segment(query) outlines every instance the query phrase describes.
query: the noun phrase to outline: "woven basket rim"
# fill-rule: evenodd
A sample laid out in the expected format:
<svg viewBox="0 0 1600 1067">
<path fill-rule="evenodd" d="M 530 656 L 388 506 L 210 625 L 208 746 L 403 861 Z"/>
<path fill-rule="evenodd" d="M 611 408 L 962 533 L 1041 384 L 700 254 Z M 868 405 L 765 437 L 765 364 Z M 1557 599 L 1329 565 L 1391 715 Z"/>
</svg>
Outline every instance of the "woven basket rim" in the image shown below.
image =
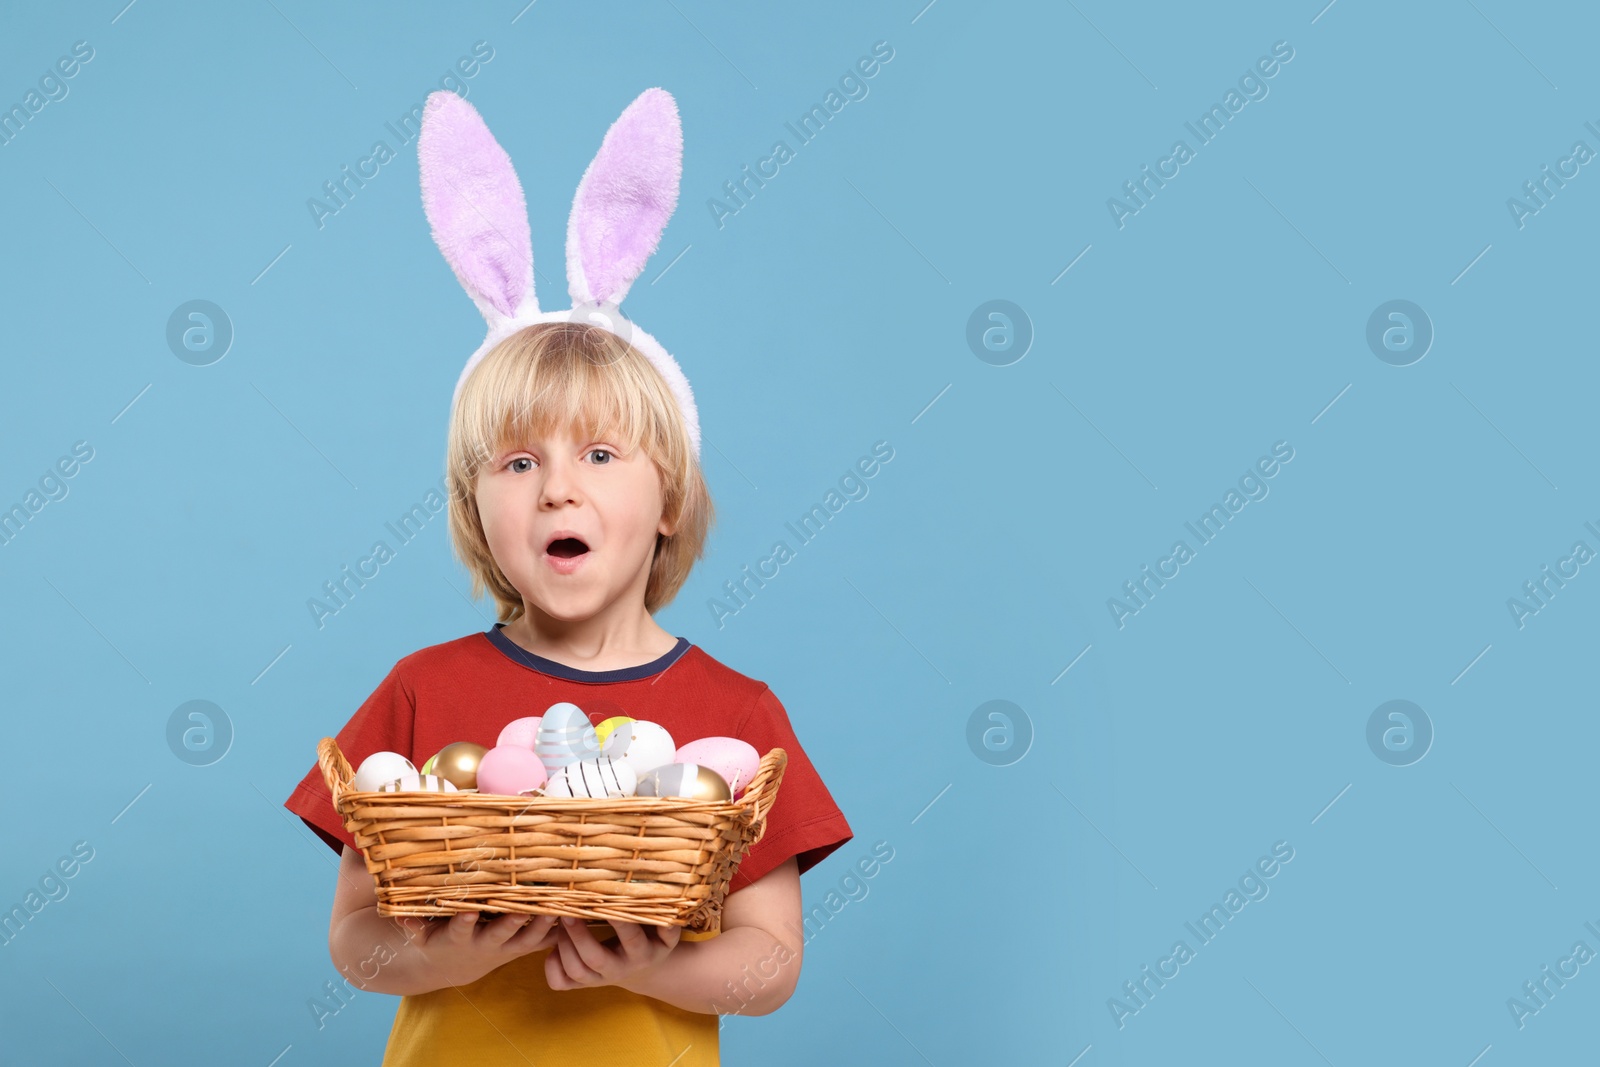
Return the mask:
<svg viewBox="0 0 1600 1067">
<path fill-rule="evenodd" d="M 446 809 L 486 809 L 501 812 L 556 814 L 616 812 L 627 813 L 738 815 L 748 813 L 756 820 L 764 821 L 760 803 L 767 794 L 759 785 L 772 774 L 786 769 L 787 753 L 782 747 L 774 747 L 761 757 L 758 771 L 740 797 L 727 801 L 703 801 L 686 798 L 629 796 L 597 798 L 536 796 L 481 793 L 474 791 L 359 791 L 348 788 L 354 772 L 334 737 L 323 737 L 318 746 L 320 768 L 335 809 L 343 816 L 356 807 L 426 806 Z"/>
</svg>

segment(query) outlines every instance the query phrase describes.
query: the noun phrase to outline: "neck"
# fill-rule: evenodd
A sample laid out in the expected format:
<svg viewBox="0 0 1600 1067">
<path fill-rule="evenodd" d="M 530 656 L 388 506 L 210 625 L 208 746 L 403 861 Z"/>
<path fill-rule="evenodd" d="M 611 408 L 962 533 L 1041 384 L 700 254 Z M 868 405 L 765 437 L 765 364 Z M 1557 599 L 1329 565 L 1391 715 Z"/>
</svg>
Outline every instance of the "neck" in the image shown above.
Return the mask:
<svg viewBox="0 0 1600 1067">
<path fill-rule="evenodd" d="M 532 653 L 565 665 L 588 670 L 610 670 L 640 665 L 663 655 L 676 644 L 676 638 L 665 630 L 646 612 L 620 617 L 597 616 L 582 620 L 557 620 L 525 601 L 523 616 L 505 624 L 502 632 L 520 646 Z"/>
</svg>

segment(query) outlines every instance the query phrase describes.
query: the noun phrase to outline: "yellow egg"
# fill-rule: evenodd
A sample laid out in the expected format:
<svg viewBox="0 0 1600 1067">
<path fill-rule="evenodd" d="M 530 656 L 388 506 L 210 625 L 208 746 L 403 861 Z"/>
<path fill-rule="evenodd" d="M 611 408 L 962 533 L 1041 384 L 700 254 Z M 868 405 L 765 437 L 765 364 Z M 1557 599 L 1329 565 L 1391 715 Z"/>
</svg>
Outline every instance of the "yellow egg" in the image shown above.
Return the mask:
<svg viewBox="0 0 1600 1067">
<path fill-rule="evenodd" d="M 596 726 L 597 743 L 603 745 L 607 736 L 621 724 L 636 721 L 629 716 L 614 716 L 604 720 Z"/>
</svg>

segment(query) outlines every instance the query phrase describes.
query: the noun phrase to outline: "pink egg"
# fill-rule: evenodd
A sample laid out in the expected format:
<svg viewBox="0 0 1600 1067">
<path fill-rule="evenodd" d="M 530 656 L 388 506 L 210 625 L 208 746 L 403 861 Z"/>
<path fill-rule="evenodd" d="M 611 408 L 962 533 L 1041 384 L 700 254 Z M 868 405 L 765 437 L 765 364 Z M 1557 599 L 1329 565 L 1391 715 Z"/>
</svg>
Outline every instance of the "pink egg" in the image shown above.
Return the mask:
<svg viewBox="0 0 1600 1067">
<path fill-rule="evenodd" d="M 478 789 L 480 793 L 503 795 L 518 795 L 529 793 L 544 786 L 548 778 L 547 770 L 540 759 L 529 749 L 517 745 L 499 744 L 481 756 L 477 772 Z"/>
<path fill-rule="evenodd" d="M 506 725 L 500 733 L 496 742 L 496 746 L 511 745 L 533 750 L 534 742 L 542 716 L 530 716 L 516 719 Z"/>
<path fill-rule="evenodd" d="M 711 736 L 687 743 L 676 750 L 674 762 L 682 764 L 696 764 L 714 771 L 729 783 L 735 797 L 740 795 L 759 769 L 760 755 L 752 745 L 740 739 L 724 736 Z"/>
</svg>

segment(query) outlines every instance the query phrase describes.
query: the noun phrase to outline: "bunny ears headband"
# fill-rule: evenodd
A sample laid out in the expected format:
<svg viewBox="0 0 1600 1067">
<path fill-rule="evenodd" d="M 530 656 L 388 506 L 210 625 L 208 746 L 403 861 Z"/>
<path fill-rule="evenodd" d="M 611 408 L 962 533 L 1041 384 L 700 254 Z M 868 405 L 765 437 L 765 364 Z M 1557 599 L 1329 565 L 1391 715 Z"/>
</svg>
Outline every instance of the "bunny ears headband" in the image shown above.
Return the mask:
<svg viewBox="0 0 1600 1067">
<path fill-rule="evenodd" d="M 568 287 L 572 308 L 541 312 L 535 290 L 530 230 L 523 192 L 510 160 L 475 109 L 453 91 L 435 91 L 427 97 L 417 144 L 423 206 L 436 244 L 489 325 L 486 339 L 466 363 L 456 385 L 452 406 L 470 373 L 494 346 L 530 324 L 559 321 L 586 322 L 609 330 L 639 350 L 663 376 L 681 408 L 696 457 L 701 450 L 698 417 L 689 383 L 677 363 L 653 337 L 629 321 L 618 307 L 654 250 L 677 204 L 682 166 L 682 132 L 675 101 L 664 89 L 652 88 L 641 93 L 613 123 L 579 184 L 569 218 L 566 244 Z"/>
</svg>

